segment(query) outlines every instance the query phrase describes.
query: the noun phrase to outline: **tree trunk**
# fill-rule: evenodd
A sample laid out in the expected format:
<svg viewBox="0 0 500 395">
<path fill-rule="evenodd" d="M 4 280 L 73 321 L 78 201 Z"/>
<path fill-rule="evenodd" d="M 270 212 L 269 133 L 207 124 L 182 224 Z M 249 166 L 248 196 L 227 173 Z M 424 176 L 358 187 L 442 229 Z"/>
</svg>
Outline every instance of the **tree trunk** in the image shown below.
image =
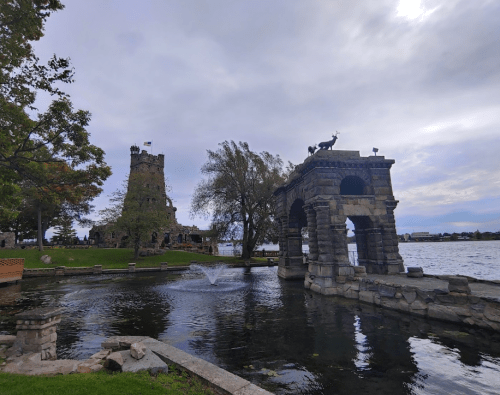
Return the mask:
<svg viewBox="0 0 500 395">
<path fill-rule="evenodd" d="M 38 221 L 37 222 L 37 235 L 39 251 L 43 251 L 43 243 L 42 224 L 42 209 L 41 204 L 39 204 L 37 210 Z"/>
</svg>

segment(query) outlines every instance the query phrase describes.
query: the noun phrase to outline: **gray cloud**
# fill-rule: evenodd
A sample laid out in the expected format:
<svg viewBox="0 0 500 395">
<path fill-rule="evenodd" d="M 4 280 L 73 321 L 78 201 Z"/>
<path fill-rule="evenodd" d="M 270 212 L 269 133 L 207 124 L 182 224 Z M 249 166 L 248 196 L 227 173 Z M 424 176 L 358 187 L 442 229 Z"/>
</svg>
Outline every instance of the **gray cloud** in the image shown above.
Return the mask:
<svg viewBox="0 0 500 395">
<path fill-rule="evenodd" d="M 500 5 L 495 1 L 433 0 L 420 2 L 421 14 L 411 20 L 396 0 L 373 1 L 188 1 L 147 1 L 142 3 L 89 0 L 85 2 L 67 2 L 66 9 L 49 18 L 45 37 L 36 46 L 37 53 L 46 58 L 53 53 L 71 57 L 77 73 L 76 82 L 69 89 L 76 106 L 90 110 L 94 116 L 89 128 L 94 143 L 104 148 L 115 173 L 106 185 L 106 192 L 112 191 L 127 172 L 129 146 L 153 139 L 155 152 L 166 154 L 166 173 L 172 185 L 180 220 L 191 224 L 187 213 L 190 196 L 201 176 L 199 170 L 205 159 L 206 149 L 217 149 L 217 143 L 229 139 L 248 141 L 252 150 L 266 150 L 297 163 L 305 159 L 307 146 L 326 139 L 336 130 L 341 132 L 336 148 L 359 151 L 368 156 L 375 145 L 381 154 L 396 160 L 393 170 L 394 192 L 400 203 L 396 213 L 403 223 L 414 214 L 425 225 L 430 218 L 436 218 L 443 230 L 452 223 L 472 223 L 467 220 L 448 221 L 437 215 L 465 212 L 497 216 L 495 196 L 499 196 L 497 139 L 500 122 L 500 46 L 497 38 L 500 34 Z M 497 223 L 484 220 L 485 229 L 497 230 Z M 100 197 L 95 204 L 101 207 L 107 199 Z"/>
</svg>

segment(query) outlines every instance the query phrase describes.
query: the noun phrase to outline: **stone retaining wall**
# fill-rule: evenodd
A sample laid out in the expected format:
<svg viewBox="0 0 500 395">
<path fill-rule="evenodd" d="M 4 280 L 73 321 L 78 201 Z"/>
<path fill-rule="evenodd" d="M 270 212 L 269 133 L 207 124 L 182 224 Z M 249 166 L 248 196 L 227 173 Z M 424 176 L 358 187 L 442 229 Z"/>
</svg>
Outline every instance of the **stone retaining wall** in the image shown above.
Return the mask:
<svg viewBox="0 0 500 395">
<path fill-rule="evenodd" d="M 325 295 L 336 295 L 351 299 L 356 299 L 362 302 L 368 303 L 405 313 L 413 314 L 424 317 L 486 328 L 500 331 L 500 302 L 497 298 L 473 295 L 463 292 L 450 292 L 449 287 L 429 289 L 421 288 L 416 286 L 399 284 L 395 281 L 391 281 L 391 276 L 387 276 L 387 280 L 376 280 L 365 277 L 337 278 L 330 287 L 314 290 L 315 284 L 307 276 L 305 280 L 305 287 Z"/>
</svg>

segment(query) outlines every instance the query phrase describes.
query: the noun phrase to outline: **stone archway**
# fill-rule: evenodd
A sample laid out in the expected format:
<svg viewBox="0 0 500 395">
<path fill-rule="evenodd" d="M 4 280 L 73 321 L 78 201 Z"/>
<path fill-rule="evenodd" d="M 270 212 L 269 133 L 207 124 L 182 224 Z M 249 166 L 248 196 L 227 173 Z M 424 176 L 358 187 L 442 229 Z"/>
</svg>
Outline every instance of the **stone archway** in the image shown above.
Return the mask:
<svg viewBox="0 0 500 395">
<path fill-rule="evenodd" d="M 354 274 L 354 270 L 349 261 L 347 245 L 347 234 L 346 219 L 350 219 L 355 227 L 359 264 L 366 267 L 368 273 L 390 274 L 404 271 L 403 261 L 399 253 L 394 214 L 398 202 L 394 199 L 390 177 L 390 169 L 394 161 L 381 156 L 361 157 L 357 151 L 334 151 L 320 150 L 299 165 L 286 183 L 275 191 L 280 232 L 280 258 L 278 275 L 286 279 L 305 278 L 305 286 L 322 293 L 336 282 Z M 307 225 L 309 236 L 309 264 L 307 268 L 298 266 L 296 240 L 300 240 L 300 229 Z M 300 217 L 305 212 L 305 220 Z"/>
</svg>

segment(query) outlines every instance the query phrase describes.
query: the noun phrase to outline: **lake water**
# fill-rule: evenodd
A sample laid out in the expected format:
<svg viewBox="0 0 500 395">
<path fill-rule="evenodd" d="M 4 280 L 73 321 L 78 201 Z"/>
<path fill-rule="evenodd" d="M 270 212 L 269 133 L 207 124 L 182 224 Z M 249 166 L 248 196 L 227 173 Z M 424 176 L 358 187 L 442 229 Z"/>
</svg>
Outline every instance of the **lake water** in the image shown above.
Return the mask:
<svg viewBox="0 0 500 395">
<path fill-rule="evenodd" d="M 500 280 L 500 241 L 459 241 L 455 242 L 421 242 L 399 243 L 399 247 L 400 253 L 404 260 L 405 266 L 419 266 L 424 269 L 424 273 L 437 275 L 444 274 L 460 274 L 483 279 Z M 268 251 L 274 251 L 279 250 L 279 246 L 275 244 L 267 244 L 259 247 L 259 250 L 265 249 Z M 220 245 L 219 249 L 223 254 L 228 255 L 232 253 L 233 248 L 225 245 Z M 351 252 L 356 252 L 356 244 L 349 244 L 347 249 Z M 307 244 L 303 244 L 303 252 L 308 254 L 309 250 Z"/>
<path fill-rule="evenodd" d="M 249 275 L 239 268 L 225 269 L 214 288 L 197 270 L 173 275 L 165 272 L 24 280 L 16 285 L 0 288 L 0 334 L 15 333 L 14 313 L 34 306 L 61 306 L 67 308 L 57 334 L 58 357 L 83 359 L 98 351 L 103 340 L 111 335 L 144 335 L 159 339 L 232 372 L 279 395 L 290 394 L 324 395 L 337 394 L 498 394 L 500 386 L 500 334 L 401 314 L 353 301 L 319 295 L 304 289 L 302 282 L 284 281 L 278 278 L 276 267 L 253 268 Z M 424 250 L 433 243 L 402 245 L 402 249 L 418 247 Z M 488 246 L 490 242 L 467 243 L 465 247 Z M 477 257 L 478 251 L 468 249 L 463 255 Z M 450 251 L 444 250 L 440 255 L 448 260 Z"/>
</svg>

